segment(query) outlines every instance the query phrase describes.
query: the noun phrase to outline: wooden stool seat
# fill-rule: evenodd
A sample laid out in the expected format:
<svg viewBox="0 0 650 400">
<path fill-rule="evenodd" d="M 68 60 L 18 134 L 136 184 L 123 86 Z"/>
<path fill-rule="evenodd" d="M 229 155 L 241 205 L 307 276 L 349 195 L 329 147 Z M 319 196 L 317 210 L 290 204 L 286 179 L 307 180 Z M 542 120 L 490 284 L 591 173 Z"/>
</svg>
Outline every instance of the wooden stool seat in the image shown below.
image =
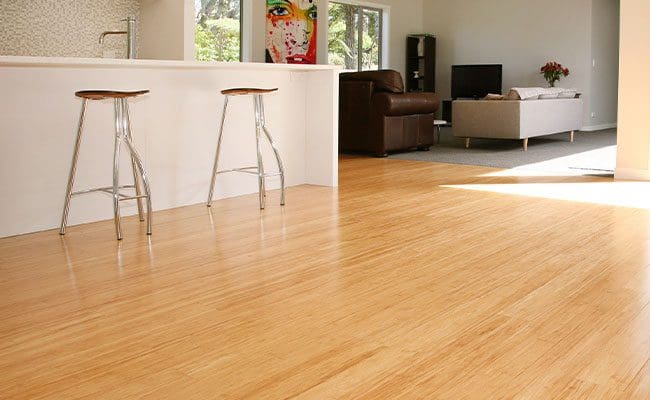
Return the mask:
<svg viewBox="0 0 650 400">
<path fill-rule="evenodd" d="M 233 96 L 240 95 L 265 94 L 277 91 L 279 89 L 277 88 L 266 89 L 260 88 L 233 88 L 224 90 L 220 91 L 224 95 L 229 95 Z"/>
<path fill-rule="evenodd" d="M 82 98 L 93 100 L 101 100 L 110 98 L 114 99 L 123 98 L 130 98 L 135 97 L 149 93 L 149 90 L 127 91 L 101 90 L 86 90 L 82 91 L 76 91 L 75 96 Z"/>
</svg>

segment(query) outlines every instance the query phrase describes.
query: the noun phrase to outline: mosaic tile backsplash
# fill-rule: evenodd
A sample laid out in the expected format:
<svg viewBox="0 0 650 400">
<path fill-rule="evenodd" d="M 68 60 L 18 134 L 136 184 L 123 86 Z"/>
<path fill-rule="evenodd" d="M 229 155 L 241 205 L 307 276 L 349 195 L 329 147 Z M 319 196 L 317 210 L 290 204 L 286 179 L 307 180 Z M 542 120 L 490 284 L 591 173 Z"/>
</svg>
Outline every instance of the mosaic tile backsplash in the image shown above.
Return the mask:
<svg viewBox="0 0 650 400">
<path fill-rule="evenodd" d="M 139 0 L 0 0 L 0 55 L 55 57 L 97 57 L 126 58 L 126 35 L 111 35 L 106 37 L 103 45 L 99 45 L 99 36 L 105 30 L 126 30 L 126 23 L 120 21 L 129 16 L 139 17 Z"/>
</svg>

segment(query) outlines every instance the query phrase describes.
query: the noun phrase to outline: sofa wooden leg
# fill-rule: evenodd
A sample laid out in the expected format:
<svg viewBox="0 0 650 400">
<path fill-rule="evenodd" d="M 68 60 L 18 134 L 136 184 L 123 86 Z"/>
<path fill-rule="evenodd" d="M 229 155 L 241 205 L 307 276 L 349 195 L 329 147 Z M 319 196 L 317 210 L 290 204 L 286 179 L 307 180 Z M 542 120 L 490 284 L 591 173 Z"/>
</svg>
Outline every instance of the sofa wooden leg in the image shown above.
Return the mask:
<svg viewBox="0 0 650 400">
<path fill-rule="evenodd" d="M 465 147 L 467 150 L 470 146 L 470 138 L 465 138 Z"/>
<path fill-rule="evenodd" d="M 570 134 L 570 142 L 573 143 L 574 141 L 574 136 L 575 132 L 573 131 L 571 131 Z"/>
<path fill-rule="evenodd" d="M 526 151 L 528 150 L 528 140 L 530 139 L 526 138 L 524 139 L 523 140 L 523 150 Z"/>
</svg>

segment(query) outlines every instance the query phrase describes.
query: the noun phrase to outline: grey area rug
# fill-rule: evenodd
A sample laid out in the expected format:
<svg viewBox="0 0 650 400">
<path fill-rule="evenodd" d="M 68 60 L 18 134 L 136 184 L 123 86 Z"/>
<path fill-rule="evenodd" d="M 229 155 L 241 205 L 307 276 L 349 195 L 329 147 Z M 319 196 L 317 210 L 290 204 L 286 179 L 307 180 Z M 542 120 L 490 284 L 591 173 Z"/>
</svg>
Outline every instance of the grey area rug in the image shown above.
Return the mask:
<svg viewBox="0 0 650 400">
<path fill-rule="evenodd" d="M 574 143 L 569 142 L 569 133 L 552 135 L 529 139 L 528 152 L 522 151 L 522 140 L 481 139 L 472 139 L 469 150 L 464 148 L 464 139 L 454 137 L 451 128 L 442 128 L 440 144 L 436 144 L 428 151 L 420 151 L 392 154 L 388 158 L 408 160 L 473 165 L 512 169 L 528 169 L 562 173 L 606 175 L 614 173 L 616 157 L 616 129 L 612 129 L 592 132 L 576 132 Z"/>
</svg>

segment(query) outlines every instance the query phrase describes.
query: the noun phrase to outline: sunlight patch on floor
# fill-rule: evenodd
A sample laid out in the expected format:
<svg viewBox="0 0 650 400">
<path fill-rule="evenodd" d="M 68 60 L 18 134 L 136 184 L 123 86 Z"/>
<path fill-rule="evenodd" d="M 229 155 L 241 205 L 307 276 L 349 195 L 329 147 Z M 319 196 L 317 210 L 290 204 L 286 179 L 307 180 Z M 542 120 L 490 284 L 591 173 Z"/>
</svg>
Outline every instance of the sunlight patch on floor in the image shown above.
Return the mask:
<svg viewBox="0 0 650 400">
<path fill-rule="evenodd" d="M 569 176 L 579 176 L 587 174 L 602 174 L 613 173 L 615 169 L 617 146 L 613 145 L 597 149 L 529 164 L 523 165 L 510 169 L 487 174 L 483 176 L 554 176 L 558 175 Z"/>
<path fill-rule="evenodd" d="M 451 188 L 532 197 L 596 204 L 644 209 L 650 209 L 650 182 L 625 182 L 560 183 L 525 183 L 503 184 L 478 184 L 446 185 L 442 187 Z"/>
<path fill-rule="evenodd" d="M 514 169 L 501 170 L 483 174 L 476 175 L 482 177 L 552 177 L 580 176 L 584 175 L 585 171 L 580 170 L 570 171 L 551 171 L 528 169 L 512 168 Z"/>
</svg>

